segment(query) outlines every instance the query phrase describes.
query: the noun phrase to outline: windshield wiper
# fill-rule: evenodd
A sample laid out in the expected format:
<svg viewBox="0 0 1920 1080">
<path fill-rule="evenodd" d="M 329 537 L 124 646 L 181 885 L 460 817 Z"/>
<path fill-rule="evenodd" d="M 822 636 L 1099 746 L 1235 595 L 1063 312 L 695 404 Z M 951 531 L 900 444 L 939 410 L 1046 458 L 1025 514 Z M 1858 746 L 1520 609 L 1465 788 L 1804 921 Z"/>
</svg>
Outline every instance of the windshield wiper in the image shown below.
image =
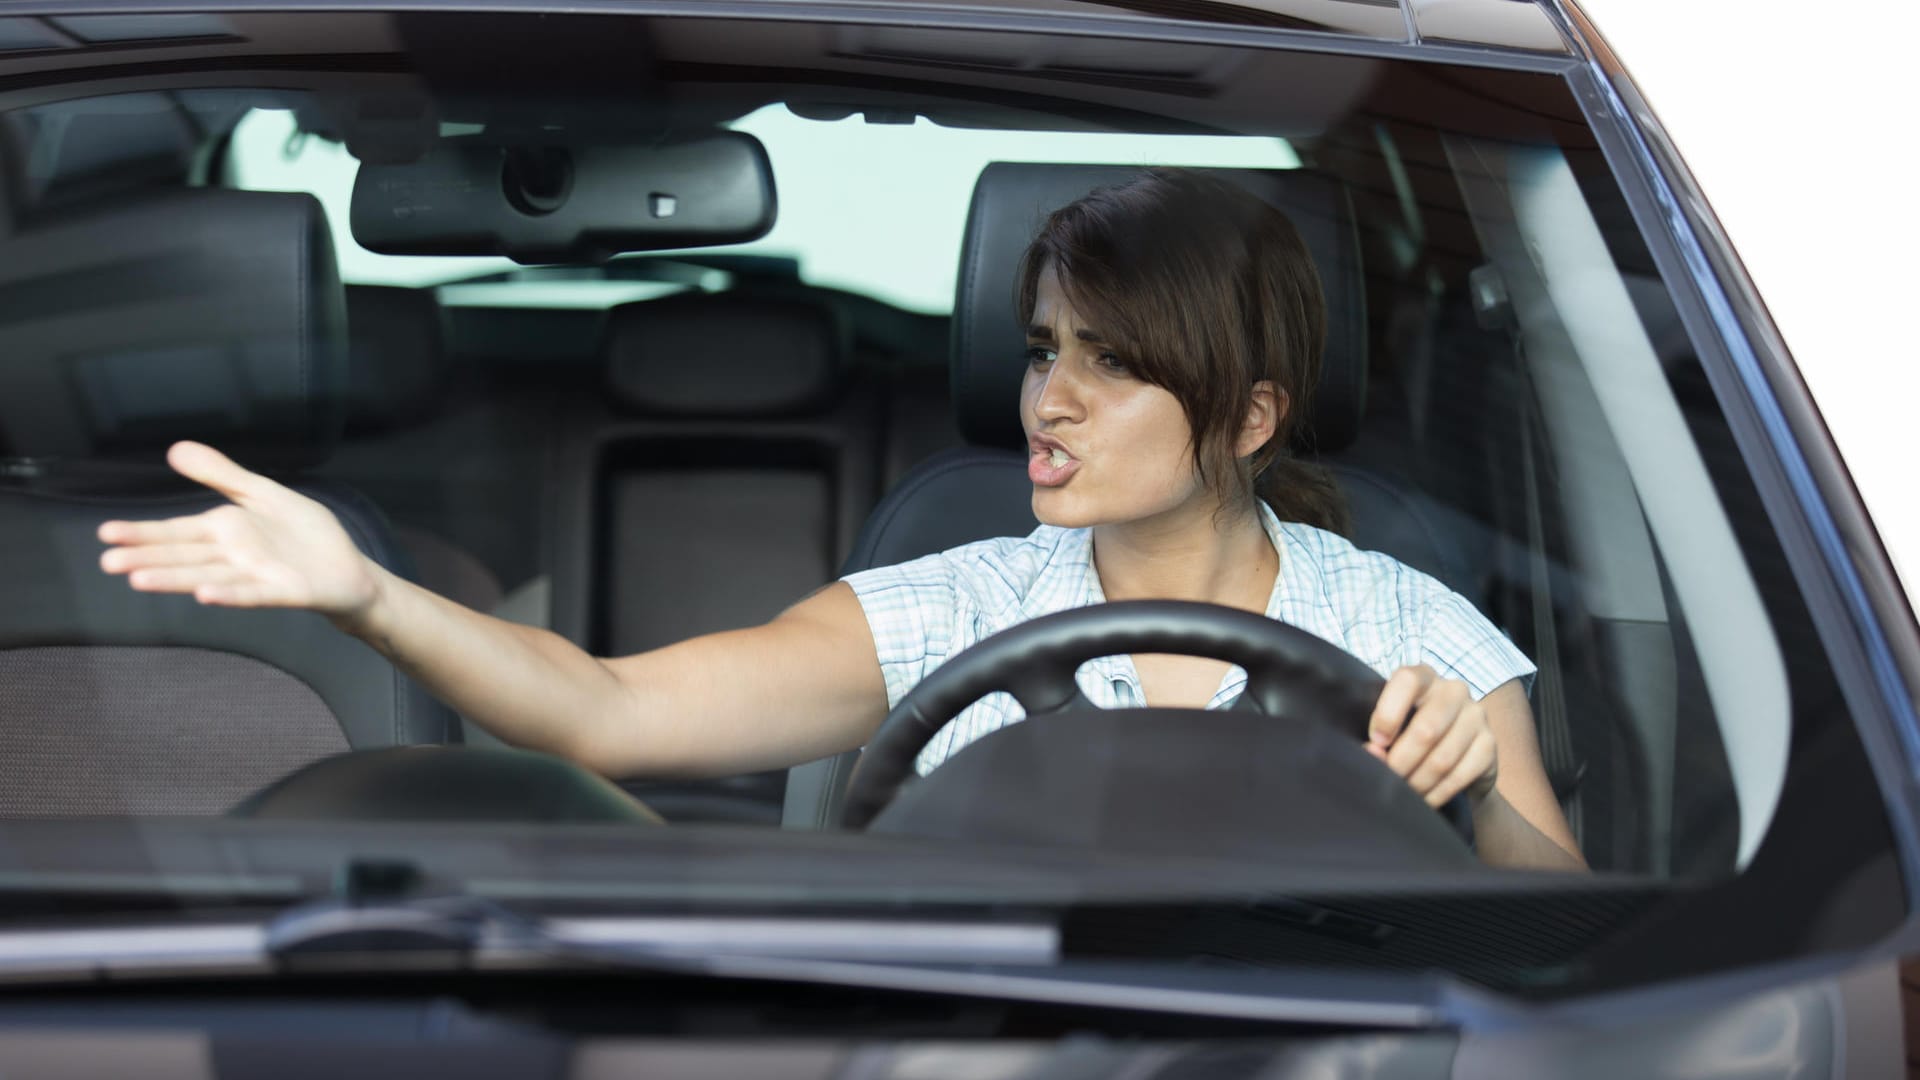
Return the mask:
<svg viewBox="0 0 1920 1080">
<path fill-rule="evenodd" d="M 1152 964 L 1061 962 L 1058 931 L 1052 923 L 938 922 L 869 917 L 857 919 L 684 917 L 538 920 L 483 898 L 453 896 L 356 906 L 330 901 L 296 906 L 270 923 L 264 947 L 281 971 L 418 969 L 449 964 L 476 970 L 499 968 L 619 971 L 717 979 L 762 980 L 1111 1009 L 1342 1027 L 1418 1029 L 1449 1025 L 1460 1010 L 1479 1015 L 1506 1011 L 1500 1000 L 1439 975 L 1409 978 L 1401 974 L 1184 969 Z"/>
<path fill-rule="evenodd" d="M 448 966 L 478 967 L 526 964 L 612 966 L 675 974 L 735 975 L 742 961 L 828 961 L 862 963 L 1048 965 L 1059 960 L 1059 933 L 1052 921 L 930 920 L 924 918 L 687 916 L 535 918 L 488 899 L 460 894 L 372 903 L 326 900 L 303 903 L 268 921 L 260 944 L 264 955 L 285 970 L 310 970 L 316 967 Z"/>
<path fill-rule="evenodd" d="M 538 918 L 486 898 L 460 892 L 430 895 L 426 876 L 410 861 L 355 859 L 342 868 L 331 897 L 298 904 L 278 913 L 265 924 L 261 945 L 264 955 L 284 969 L 369 964 L 383 966 L 400 959 L 414 964 L 470 966 L 508 961 L 615 964 L 665 973 L 713 975 L 716 963 L 744 958 L 773 961 L 816 960 L 899 963 L 1052 964 L 1060 957 L 1060 933 L 1055 920 L 697 916 Z"/>
<path fill-rule="evenodd" d="M 1319 1026 L 1414 1029 L 1485 1023 L 1519 1006 L 1446 974 L 1279 968 L 1247 969 L 1064 957 L 1057 915 L 934 918 L 912 914 L 758 916 L 702 915 L 540 917 L 484 897 L 458 892 L 423 895 L 428 884 L 411 863 L 354 861 L 340 875 L 331 896 L 298 903 L 259 921 L 0 932 L 0 973 L 16 983 L 41 979 L 263 977 L 341 972 L 523 971 L 596 972 L 723 980 L 755 980 Z"/>
</svg>

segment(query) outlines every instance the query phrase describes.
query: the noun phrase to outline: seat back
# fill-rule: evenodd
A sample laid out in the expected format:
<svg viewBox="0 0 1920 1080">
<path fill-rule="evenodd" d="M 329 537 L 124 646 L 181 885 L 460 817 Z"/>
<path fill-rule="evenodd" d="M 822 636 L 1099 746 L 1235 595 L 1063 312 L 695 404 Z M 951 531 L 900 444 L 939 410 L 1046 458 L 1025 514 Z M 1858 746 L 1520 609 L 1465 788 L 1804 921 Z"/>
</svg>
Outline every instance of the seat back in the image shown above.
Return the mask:
<svg viewBox="0 0 1920 1080">
<path fill-rule="evenodd" d="M 329 505 L 366 555 L 397 572 L 409 570 L 377 507 L 340 485 L 305 479 L 331 447 L 341 418 L 343 301 L 324 215 L 309 196 L 181 189 L 45 219 L 0 241 L 0 434 L 10 455 L 0 466 L 0 579 L 0 731 L 0 815 L 214 814 L 296 767 L 345 748 L 447 740 L 452 715 L 370 649 L 311 613 L 204 608 L 188 597 L 141 594 L 99 569 L 96 529 L 103 520 L 173 517 L 208 510 L 224 500 L 166 470 L 160 453 L 179 437 L 205 440 Z"/>
<path fill-rule="evenodd" d="M 452 537 L 444 507 L 450 500 L 448 464 L 463 453 L 439 423 L 454 393 L 453 371 L 445 350 L 442 312 L 432 290 L 357 284 L 346 288 L 348 351 L 344 437 L 323 472 L 368 494 L 390 514 L 395 538 L 411 560 L 420 585 L 478 611 L 491 613 L 502 600 L 504 588 L 494 571 Z"/>
<path fill-rule="evenodd" d="M 829 309 L 798 300 L 690 294 L 615 308 L 606 326 L 606 398 L 563 422 L 567 432 L 556 463 L 553 628 L 597 655 L 623 655 L 659 647 L 699 634 L 761 624 L 833 578 L 877 492 L 876 418 L 871 393 L 849 380 L 846 330 Z M 784 771 L 709 783 L 634 785 L 634 790 L 669 820 L 778 821 Z"/>
</svg>

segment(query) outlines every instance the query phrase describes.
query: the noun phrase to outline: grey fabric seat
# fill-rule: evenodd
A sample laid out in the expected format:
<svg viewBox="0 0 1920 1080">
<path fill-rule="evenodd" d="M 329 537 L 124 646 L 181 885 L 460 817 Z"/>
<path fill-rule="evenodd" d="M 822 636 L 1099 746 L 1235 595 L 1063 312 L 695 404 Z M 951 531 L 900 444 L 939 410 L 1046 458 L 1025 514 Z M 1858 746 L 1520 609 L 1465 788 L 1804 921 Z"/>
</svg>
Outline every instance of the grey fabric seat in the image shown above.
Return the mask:
<svg viewBox="0 0 1920 1080">
<path fill-rule="evenodd" d="M 604 400 L 585 403 L 565 420 L 554 482 L 553 629 L 596 655 L 626 655 L 711 632 L 762 624 L 833 578 L 878 490 L 878 437 L 873 396 L 850 373 L 848 329 L 829 308 L 797 299 L 688 294 L 616 307 L 606 324 Z M 785 772 L 777 771 L 708 782 L 632 784 L 629 788 L 670 821 L 779 821 Z"/>
<path fill-rule="evenodd" d="M 360 285 L 345 288 L 348 336 L 348 368 L 344 410 L 345 436 L 320 473 L 345 482 L 373 498 L 393 518 L 393 534 L 411 560 L 422 586 L 481 612 L 493 611 L 503 597 L 503 586 L 493 570 L 451 536 L 448 506 L 458 496 L 448 489 L 448 463 L 470 449 L 452 444 L 437 424 L 454 392 L 453 370 L 445 351 L 441 310 L 432 290 Z"/>
<path fill-rule="evenodd" d="M 843 572 L 889 565 L 989 537 L 1027 534 L 1035 527 L 1018 404 L 1025 338 L 1012 306 L 1018 258 L 1048 213 L 1098 187 L 1122 182 L 1138 172 L 1125 166 L 996 163 L 985 168 L 976 185 L 966 228 L 954 310 L 951 382 L 956 419 L 968 446 L 939 453 L 910 472 L 890 491 L 867 521 Z M 1245 188 L 1289 214 L 1316 261 L 1328 306 L 1328 340 L 1313 414 L 1293 449 L 1332 469 L 1353 514 L 1352 539 L 1363 548 L 1385 551 L 1459 589 L 1466 589 L 1475 572 L 1466 562 L 1451 514 L 1385 469 L 1365 467 L 1348 457 L 1359 439 L 1367 394 L 1367 323 L 1360 246 L 1347 193 L 1335 180 L 1308 171 L 1208 170 Z M 857 752 L 796 767 L 790 774 L 783 821 L 789 827 L 817 827 L 835 820 L 839 797 Z"/>
<path fill-rule="evenodd" d="M 0 742 L 0 815 L 216 814 L 277 777 L 326 754 L 352 748 L 449 741 L 453 716 L 374 652 L 308 612 L 206 609 L 188 597 L 141 594 L 99 569 L 98 524 L 110 518 L 149 519 L 198 513 L 223 500 L 172 475 L 160 461 L 163 448 L 183 436 L 209 442 L 327 504 L 370 558 L 404 573 L 410 570 L 377 508 L 347 487 L 305 478 L 332 446 L 341 417 L 343 301 L 324 215 L 309 196 L 182 189 L 76 209 L 0 240 L 0 435 L 10 456 L 0 468 L 0 590 Z"/>
</svg>

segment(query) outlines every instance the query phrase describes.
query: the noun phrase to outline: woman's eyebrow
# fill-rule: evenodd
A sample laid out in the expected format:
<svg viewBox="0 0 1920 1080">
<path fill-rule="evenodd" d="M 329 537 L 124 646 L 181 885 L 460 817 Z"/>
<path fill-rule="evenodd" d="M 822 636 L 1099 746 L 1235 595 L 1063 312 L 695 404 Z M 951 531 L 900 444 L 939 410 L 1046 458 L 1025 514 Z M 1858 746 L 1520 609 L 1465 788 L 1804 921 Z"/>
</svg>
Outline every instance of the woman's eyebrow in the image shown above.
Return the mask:
<svg viewBox="0 0 1920 1080">
<path fill-rule="evenodd" d="M 1029 339 L 1050 342 L 1056 339 L 1051 327 L 1035 323 L 1027 328 L 1026 334 Z M 1077 329 L 1074 336 L 1078 340 L 1092 344 L 1109 344 L 1107 338 L 1095 330 L 1087 328 Z"/>
</svg>

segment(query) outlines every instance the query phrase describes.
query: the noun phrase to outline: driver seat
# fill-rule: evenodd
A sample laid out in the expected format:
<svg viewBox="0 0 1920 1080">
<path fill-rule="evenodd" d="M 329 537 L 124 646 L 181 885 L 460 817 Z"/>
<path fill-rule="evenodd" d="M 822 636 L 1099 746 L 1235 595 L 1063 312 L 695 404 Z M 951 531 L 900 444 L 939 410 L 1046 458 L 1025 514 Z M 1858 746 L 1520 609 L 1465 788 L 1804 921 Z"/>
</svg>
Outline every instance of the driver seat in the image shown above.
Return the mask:
<svg viewBox="0 0 1920 1080">
<path fill-rule="evenodd" d="M 1024 436 L 1017 405 L 1024 368 L 1024 336 L 1013 309 L 1017 263 L 1047 214 L 1097 188 L 1125 182 L 1139 171 L 1126 166 L 994 162 L 977 180 L 965 229 L 953 320 L 950 377 L 957 424 L 969 445 L 936 454 L 906 475 L 869 517 L 841 573 L 910 560 L 984 538 L 1025 535 L 1035 528 Z M 1322 375 L 1309 422 L 1302 425 L 1293 450 L 1332 470 L 1350 507 L 1353 539 L 1361 548 L 1383 551 L 1469 595 L 1471 573 L 1441 509 L 1378 473 L 1343 460 L 1355 447 L 1366 402 L 1367 324 L 1360 244 L 1347 191 L 1337 180 L 1309 170 L 1206 169 L 1252 192 L 1289 215 L 1317 263 L 1328 308 L 1328 330 Z M 837 821 L 841 799 L 858 750 L 794 767 L 789 775 L 783 821 L 787 828 L 822 828 Z"/>
</svg>

